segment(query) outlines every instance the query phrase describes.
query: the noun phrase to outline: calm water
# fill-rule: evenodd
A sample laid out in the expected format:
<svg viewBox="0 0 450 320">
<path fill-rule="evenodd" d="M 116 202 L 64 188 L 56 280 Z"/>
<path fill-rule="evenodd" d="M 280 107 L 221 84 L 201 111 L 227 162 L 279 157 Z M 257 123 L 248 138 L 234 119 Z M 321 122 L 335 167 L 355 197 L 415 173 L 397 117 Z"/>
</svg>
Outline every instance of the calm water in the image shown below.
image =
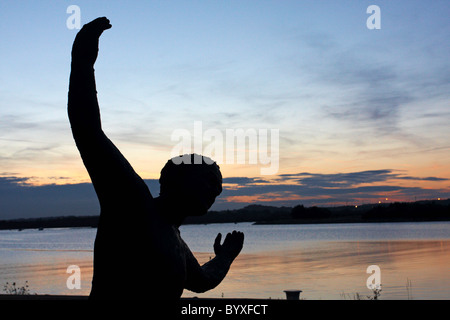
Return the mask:
<svg viewBox="0 0 450 320">
<path fill-rule="evenodd" d="M 429 223 L 395 223 L 304 225 L 252 225 L 248 223 L 231 224 L 191 225 L 181 227 L 181 234 L 201 263 L 208 261 L 213 255 L 213 242 L 218 232 L 225 234 L 235 229 L 245 232 L 244 249 L 234 263 L 226 279 L 215 289 L 203 294 L 196 294 L 185 290 L 184 296 L 243 298 L 286 298 L 282 290 L 293 289 L 303 290 L 301 297 L 307 299 L 354 299 L 357 293 L 364 297 L 372 294 L 366 286 L 367 275 L 366 270 L 369 265 L 377 265 L 381 268 L 382 299 L 450 299 L 450 293 L 450 222 L 433 222 Z M 6 282 L 15 282 L 20 287 L 28 281 L 30 292 L 42 294 L 70 294 L 85 295 L 89 293 L 92 274 L 92 250 L 96 229 L 87 228 L 0 231 L 0 285 L 2 290 Z M 68 265 L 78 265 L 81 270 L 81 289 L 69 290 L 65 283 L 69 276 L 66 272 Z M 147 286 L 151 289 L 151 283 L 142 283 Z"/>
</svg>

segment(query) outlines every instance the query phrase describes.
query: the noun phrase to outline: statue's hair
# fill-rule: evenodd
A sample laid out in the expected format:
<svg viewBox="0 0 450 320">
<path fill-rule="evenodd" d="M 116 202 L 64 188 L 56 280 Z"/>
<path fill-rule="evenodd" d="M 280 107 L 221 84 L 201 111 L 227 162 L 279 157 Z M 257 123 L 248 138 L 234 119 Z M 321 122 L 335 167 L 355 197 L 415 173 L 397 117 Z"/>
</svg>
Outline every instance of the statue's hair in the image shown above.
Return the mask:
<svg viewBox="0 0 450 320">
<path fill-rule="evenodd" d="M 208 157 L 196 154 L 185 154 L 169 159 L 162 169 L 159 181 L 160 185 L 160 194 L 171 192 L 168 190 L 178 190 L 181 181 L 186 177 L 187 173 L 191 173 L 193 172 L 200 178 L 210 172 L 212 172 L 218 192 L 216 196 L 220 194 L 222 190 L 222 176 L 220 170 L 220 168 L 215 161 Z"/>
</svg>

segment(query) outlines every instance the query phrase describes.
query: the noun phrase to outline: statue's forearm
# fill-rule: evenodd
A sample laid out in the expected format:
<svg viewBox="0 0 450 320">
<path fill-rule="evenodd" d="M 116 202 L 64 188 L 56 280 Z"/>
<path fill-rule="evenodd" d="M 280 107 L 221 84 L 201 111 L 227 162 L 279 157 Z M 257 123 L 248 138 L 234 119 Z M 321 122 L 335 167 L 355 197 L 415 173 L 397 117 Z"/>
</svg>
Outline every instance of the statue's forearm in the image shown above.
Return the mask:
<svg viewBox="0 0 450 320">
<path fill-rule="evenodd" d="M 223 256 L 217 256 L 201 266 L 198 266 L 198 270 L 190 270 L 188 277 L 188 281 L 186 287 L 186 289 L 199 293 L 207 291 L 212 289 L 218 286 L 222 281 L 225 277 L 229 270 L 233 260 L 227 257 Z"/>
<path fill-rule="evenodd" d="M 98 18 L 83 26 L 75 38 L 72 48 L 72 57 L 70 81 L 69 88 L 68 107 L 69 117 L 75 137 L 76 139 L 78 135 L 91 134 L 93 129 L 98 133 L 101 128 L 100 115 L 96 89 L 94 70 L 94 65 L 97 58 L 99 47 L 99 38 L 103 31 L 112 27 L 111 26 L 108 19 L 104 18 Z"/>
<path fill-rule="evenodd" d="M 217 256 L 203 265 L 202 268 L 210 282 L 211 289 L 217 286 L 225 277 L 229 270 L 233 260 L 227 257 L 223 256 Z"/>
<path fill-rule="evenodd" d="M 68 111 L 70 121 L 75 137 L 79 135 L 88 134 L 94 130 L 101 130 L 101 124 L 99 107 L 97 97 L 94 70 L 93 66 L 73 62 L 70 78 L 68 101 Z"/>
</svg>

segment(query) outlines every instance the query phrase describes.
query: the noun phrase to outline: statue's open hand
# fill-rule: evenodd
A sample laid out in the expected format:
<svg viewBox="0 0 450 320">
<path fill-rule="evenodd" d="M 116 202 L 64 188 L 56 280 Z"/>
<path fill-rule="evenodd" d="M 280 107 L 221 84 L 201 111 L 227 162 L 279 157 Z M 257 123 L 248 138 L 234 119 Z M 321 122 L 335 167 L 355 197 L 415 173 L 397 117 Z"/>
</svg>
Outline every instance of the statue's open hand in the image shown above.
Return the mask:
<svg viewBox="0 0 450 320">
<path fill-rule="evenodd" d="M 242 232 L 234 231 L 232 233 L 228 233 L 222 245 L 220 244 L 222 236 L 220 232 L 215 239 L 214 246 L 214 251 L 216 256 L 223 255 L 230 257 L 232 259 L 236 258 L 242 249 L 244 240 L 244 235 Z"/>
<path fill-rule="evenodd" d="M 86 63 L 92 66 L 95 62 L 98 54 L 99 44 L 99 38 L 104 30 L 110 29 L 112 27 L 109 20 L 105 17 L 101 17 L 94 20 L 84 25 L 77 35 L 74 42 L 72 50 L 72 58 L 74 62 L 79 62 Z"/>
</svg>

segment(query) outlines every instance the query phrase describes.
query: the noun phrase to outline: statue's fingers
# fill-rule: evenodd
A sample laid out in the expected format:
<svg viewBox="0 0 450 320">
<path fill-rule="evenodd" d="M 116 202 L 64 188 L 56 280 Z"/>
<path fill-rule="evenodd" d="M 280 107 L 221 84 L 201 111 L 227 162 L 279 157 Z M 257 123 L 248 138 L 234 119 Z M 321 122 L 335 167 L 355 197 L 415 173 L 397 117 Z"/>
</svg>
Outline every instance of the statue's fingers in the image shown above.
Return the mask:
<svg viewBox="0 0 450 320">
<path fill-rule="evenodd" d="M 214 246 L 213 246 L 215 251 L 216 251 L 220 250 L 221 246 L 221 240 L 222 236 L 220 232 L 216 237 L 215 241 L 214 242 Z"/>
</svg>

